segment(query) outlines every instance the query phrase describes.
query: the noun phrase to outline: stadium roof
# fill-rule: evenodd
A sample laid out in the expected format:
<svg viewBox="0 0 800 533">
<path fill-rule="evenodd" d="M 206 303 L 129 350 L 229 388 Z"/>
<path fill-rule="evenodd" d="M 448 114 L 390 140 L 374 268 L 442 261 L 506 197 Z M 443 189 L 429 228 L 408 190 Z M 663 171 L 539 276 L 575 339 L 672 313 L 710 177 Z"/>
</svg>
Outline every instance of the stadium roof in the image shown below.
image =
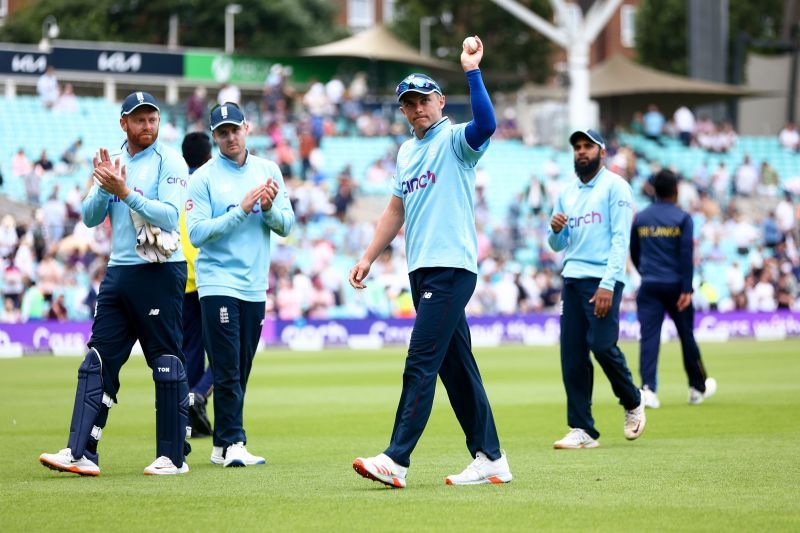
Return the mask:
<svg viewBox="0 0 800 533">
<path fill-rule="evenodd" d="M 591 69 L 591 98 L 597 98 L 643 94 L 651 95 L 675 94 L 679 93 L 716 100 L 732 97 L 756 95 L 760 92 L 744 87 L 690 78 L 660 71 L 638 64 L 620 55 L 616 55 Z"/>
<path fill-rule="evenodd" d="M 381 61 L 389 61 L 434 68 L 449 71 L 459 70 L 454 64 L 429 57 L 421 54 L 416 50 L 398 39 L 387 29 L 382 24 L 344 39 L 323 45 L 302 49 L 300 55 L 310 57 L 350 57 Z"/>
</svg>

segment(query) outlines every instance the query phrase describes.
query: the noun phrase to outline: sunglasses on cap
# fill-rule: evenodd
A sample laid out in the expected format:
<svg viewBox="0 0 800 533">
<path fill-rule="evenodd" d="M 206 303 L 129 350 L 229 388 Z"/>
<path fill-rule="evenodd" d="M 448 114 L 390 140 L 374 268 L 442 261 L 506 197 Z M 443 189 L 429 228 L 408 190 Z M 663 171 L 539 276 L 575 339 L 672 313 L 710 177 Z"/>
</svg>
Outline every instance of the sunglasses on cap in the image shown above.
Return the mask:
<svg viewBox="0 0 800 533">
<path fill-rule="evenodd" d="M 415 92 L 423 94 L 429 94 L 436 92 L 442 96 L 442 92 L 438 84 L 431 78 L 423 74 L 411 74 L 404 79 L 396 88 L 396 93 L 398 100 L 407 92 Z"/>
</svg>

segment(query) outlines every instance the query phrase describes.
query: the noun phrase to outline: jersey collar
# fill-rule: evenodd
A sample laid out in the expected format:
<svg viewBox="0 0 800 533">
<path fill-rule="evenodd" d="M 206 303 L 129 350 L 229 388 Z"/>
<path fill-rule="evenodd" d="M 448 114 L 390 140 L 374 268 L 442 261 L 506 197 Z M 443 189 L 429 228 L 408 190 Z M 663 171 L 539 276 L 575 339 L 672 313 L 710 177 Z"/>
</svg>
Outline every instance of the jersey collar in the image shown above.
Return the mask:
<svg viewBox="0 0 800 533">
<path fill-rule="evenodd" d="M 127 155 L 128 158 L 132 159 L 138 156 L 142 156 L 151 152 L 155 151 L 156 146 L 159 142 L 158 138 L 149 146 L 143 150 L 139 152 L 133 156 L 131 156 L 127 149 L 128 143 L 127 139 L 123 141 L 121 147 L 122 153 Z"/>
<path fill-rule="evenodd" d="M 413 127 L 410 128 L 410 132 L 413 138 L 418 142 L 424 142 L 435 136 L 441 130 L 440 126 L 445 122 L 449 122 L 449 118 L 447 116 L 443 116 L 440 120 L 433 124 L 425 133 L 422 139 L 417 138 Z"/>
<path fill-rule="evenodd" d="M 219 156 L 220 160 L 228 167 L 239 170 L 243 170 L 247 167 L 249 160 L 250 155 L 249 154 L 249 150 L 246 149 L 246 153 L 245 160 L 242 166 L 240 167 L 237 162 L 231 159 L 226 156 L 221 152 L 219 152 Z"/>
<path fill-rule="evenodd" d="M 598 172 L 588 183 L 583 183 L 579 178 L 578 183 L 578 188 L 593 188 L 597 183 L 602 174 L 606 171 L 606 167 L 602 166 Z"/>
</svg>

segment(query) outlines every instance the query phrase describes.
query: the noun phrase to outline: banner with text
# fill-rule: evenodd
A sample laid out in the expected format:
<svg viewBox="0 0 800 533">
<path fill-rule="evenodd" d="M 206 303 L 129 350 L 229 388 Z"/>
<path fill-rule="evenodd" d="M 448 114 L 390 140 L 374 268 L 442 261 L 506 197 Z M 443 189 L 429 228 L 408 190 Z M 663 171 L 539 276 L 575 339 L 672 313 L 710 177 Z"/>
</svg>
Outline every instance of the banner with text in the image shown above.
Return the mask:
<svg viewBox="0 0 800 533">
<path fill-rule="evenodd" d="M 316 349 L 324 347 L 351 346 L 375 347 L 385 345 L 406 345 L 411 335 L 413 319 L 359 319 L 296 321 L 265 320 L 261 338 L 261 347 L 288 346 L 299 349 Z M 82 355 L 91 333 L 91 321 L 75 322 L 58 322 L 42 321 L 19 324 L 0 324 L 0 357 L 15 357 L 27 353 L 52 353 L 58 355 Z M 800 336 L 800 312 L 760 313 L 733 312 L 729 313 L 698 313 L 695 322 L 697 339 L 701 342 L 721 342 L 735 338 L 779 339 Z M 560 328 L 558 315 L 541 315 L 469 318 L 473 341 L 476 347 L 515 343 L 555 346 L 558 342 Z M 639 325 L 633 312 L 622 317 L 620 323 L 620 337 L 624 340 L 636 340 L 639 336 Z M 662 334 L 663 341 L 677 337 L 674 324 L 667 319 Z"/>
</svg>

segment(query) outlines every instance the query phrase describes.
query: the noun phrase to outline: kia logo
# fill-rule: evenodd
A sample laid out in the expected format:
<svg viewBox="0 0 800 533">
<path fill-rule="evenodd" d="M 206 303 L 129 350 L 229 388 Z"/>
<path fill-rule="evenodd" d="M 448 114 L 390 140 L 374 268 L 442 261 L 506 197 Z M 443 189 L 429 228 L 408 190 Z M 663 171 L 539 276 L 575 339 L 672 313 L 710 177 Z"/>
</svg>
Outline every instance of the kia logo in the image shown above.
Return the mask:
<svg viewBox="0 0 800 533">
<path fill-rule="evenodd" d="M 140 53 L 134 53 L 126 58 L 125 52 L 115 52 L 111 53 L 103 52 L 98 57 L 98 70 L 123 73 L 128 72 L 137 72 L 141 69 L 142 59 Z"/>
<path fill-rule="evenodd" d="M 47 66 L 47 57 L 44 55 L 37 56 L 33 54 L 15 54 L 12 59 L 12 72 L 33 73 L 41 73 L 45 71 Z"/>
</svg>

